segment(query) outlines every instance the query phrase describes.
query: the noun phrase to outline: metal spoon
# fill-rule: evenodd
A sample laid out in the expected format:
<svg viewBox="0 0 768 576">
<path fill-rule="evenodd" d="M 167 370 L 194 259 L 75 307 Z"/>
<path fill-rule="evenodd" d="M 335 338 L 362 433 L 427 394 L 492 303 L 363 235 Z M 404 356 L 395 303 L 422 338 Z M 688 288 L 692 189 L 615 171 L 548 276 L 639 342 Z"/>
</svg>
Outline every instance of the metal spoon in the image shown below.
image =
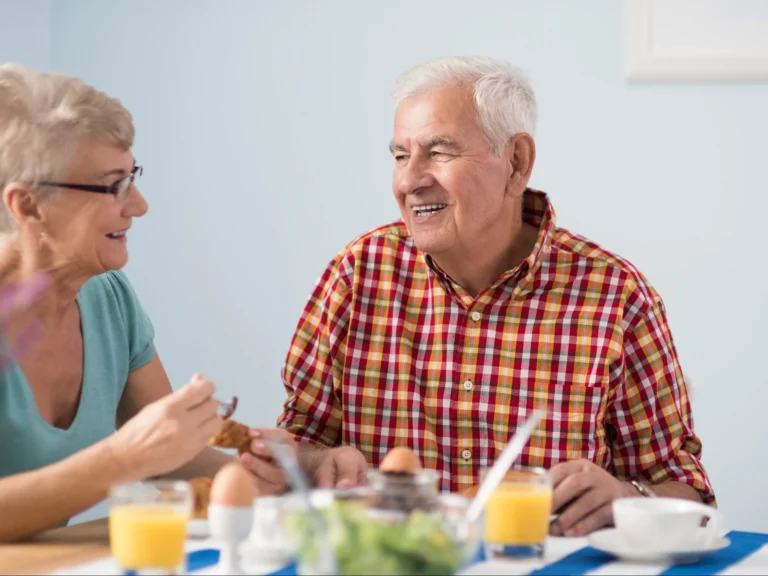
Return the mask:
<svg viewBox="0 0 768 576">
<path fill-rule="evenodd" d="M 509 469 L 520 454 L 544 414 L 542 411 L 536 410 L 530 418 L 517 430 L 482 482 L 466 513 L 468 521 L 473 522 L 478 519 L 488 499 L 505 477 Z"/>
</svg>

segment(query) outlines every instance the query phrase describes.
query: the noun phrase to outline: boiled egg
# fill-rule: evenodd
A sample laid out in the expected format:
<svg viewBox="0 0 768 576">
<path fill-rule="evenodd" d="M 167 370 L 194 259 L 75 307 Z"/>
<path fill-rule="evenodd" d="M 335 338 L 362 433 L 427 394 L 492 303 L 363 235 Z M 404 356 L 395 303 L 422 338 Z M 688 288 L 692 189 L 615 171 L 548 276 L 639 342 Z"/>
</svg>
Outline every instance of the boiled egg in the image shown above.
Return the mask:
<svg viewBox="0 0 768 576">
<path fill-rule="evenodd" d="M 422 466 L 419 457 L 413 451 L 406 447 L 396 447 L 388 452 L 388 453 L 382 461 L 380 465 L 381 472 L 390 473 L 415 473 L 421 470 Z"/>
<path fill-rule="evenodd" d="M 220 506 L 245 508 L 253 506 L 253 502 L 257 495 L 253 479 L 250 473 L 238 463 L 228 463 L 220 469 L 213 479 L 210 491 L 210 503 Z"/>
</svg>

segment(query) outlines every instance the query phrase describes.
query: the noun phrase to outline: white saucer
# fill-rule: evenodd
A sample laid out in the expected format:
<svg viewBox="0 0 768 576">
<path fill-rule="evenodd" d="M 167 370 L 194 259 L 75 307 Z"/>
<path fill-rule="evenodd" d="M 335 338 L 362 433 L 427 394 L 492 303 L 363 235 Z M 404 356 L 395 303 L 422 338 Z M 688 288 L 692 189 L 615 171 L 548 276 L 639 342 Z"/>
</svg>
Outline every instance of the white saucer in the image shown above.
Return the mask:
<svg viewBox="0 0 768 576">
<path fill-rule="evenodd" d="M 205 519 L 191 519 L 187 521 L 187 533 L 188 537 L 195 538 L 206 538 L 210 535 L 208 521 Z"/>
<path fill-rule="evenodd" d="M 600 530 L 588 535 L 587 539 L 590 546 L 596 549 L 627 561 L 675 564 L 693 563 L 703 556 L 727 547 L 731 543 L 727 537 L 718 537 L 708 546 L 698 546 L 687 549 L 661 551 L 655 550 L 645 550 L 633 547 L 627 544 L 615 528 Z"/>
</svg>

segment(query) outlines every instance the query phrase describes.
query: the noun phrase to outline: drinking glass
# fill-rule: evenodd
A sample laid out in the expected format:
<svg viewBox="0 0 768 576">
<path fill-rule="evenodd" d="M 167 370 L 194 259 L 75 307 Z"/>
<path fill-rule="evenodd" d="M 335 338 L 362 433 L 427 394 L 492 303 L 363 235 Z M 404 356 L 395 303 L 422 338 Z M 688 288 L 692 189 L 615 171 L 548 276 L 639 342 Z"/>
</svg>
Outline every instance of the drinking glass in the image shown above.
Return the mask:
<svg viewBox="0 0 768 576">
<path fill-rule="evenodd" d="M 138 573 L 167 574 L 182 574 L 185 568 L 185 553 L 186 527 L 193 510 L 193 496 L 189 484 L 183 481 L 147 481 L 142 483 L 115 486 L 111 489 L 109 497 L 109 524 L 110 546 L 113 557 L 122 570 Z"/>
<path fill-rule="evenodd" d="M 552 501 L 552 480 L 550 472 L 541 468 L 523 468 L 509 471 L 503 480 L 489 498 L 485 508 L 484 533 L 486 556 L 490 558 L 540 558 L 544 555 L 545 543 L 548 535 Z"/>
</svg>

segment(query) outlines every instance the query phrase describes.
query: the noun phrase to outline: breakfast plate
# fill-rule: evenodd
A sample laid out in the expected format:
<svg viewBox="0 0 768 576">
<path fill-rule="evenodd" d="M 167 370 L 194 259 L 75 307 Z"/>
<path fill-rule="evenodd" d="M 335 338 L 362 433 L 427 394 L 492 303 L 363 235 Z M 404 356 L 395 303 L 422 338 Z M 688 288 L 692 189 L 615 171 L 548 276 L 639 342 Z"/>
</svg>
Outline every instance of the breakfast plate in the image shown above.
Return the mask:
<svg viewBox="0 0 768 576">
<path fill-rule="evenodd" d="M 207 538 L 209 535 L 209 528 L 207 519 L 190 519 L 187 523 L 187 535 L 192 538 Z"/>
<path fill-rule="evenodd" d="M 647 562 L 673 564 L 682 564 L 695 562 L 700 558 L 714 552 L 725 548 L 730 545 L 730 540 L 725 537 L 718 537 L 709 545 L 699 545 L 691 548 L 662 550 L 652 549 L 645 549 L 629 546 L 616 528 L 595 531 L 587 537 L 588 542 L 591 547 L 624 560 L 638 562 Z"/>
</svg>

